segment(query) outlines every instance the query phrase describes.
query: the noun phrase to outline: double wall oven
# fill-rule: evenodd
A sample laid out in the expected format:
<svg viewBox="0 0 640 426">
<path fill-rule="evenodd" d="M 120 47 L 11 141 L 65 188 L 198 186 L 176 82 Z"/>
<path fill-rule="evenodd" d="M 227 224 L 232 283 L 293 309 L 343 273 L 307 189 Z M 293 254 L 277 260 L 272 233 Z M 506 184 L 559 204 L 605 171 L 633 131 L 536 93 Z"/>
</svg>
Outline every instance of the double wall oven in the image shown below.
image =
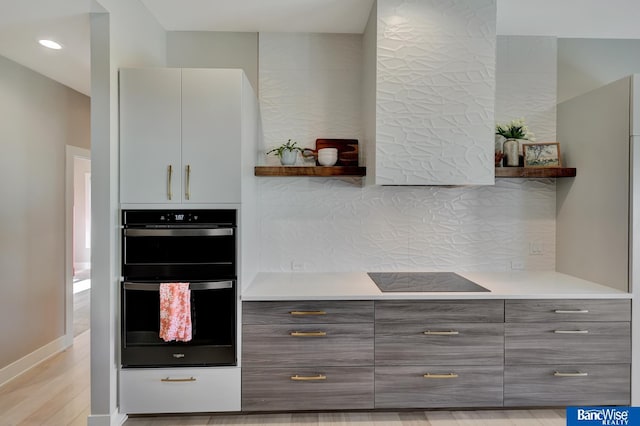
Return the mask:
<svg viewBox="0 0 640 426">
<path fill-rule="evenodd" d="M 218 210 L 122 210 L 121 344 L 121 362 L 123 367 L 217 366 L 236 366 L 237 252 L 237 211 L 232 209 Z M 160 284 L 189 283 L 192 338 L 188 341 L 165 341 L 160 336 Z"/>
</svg>

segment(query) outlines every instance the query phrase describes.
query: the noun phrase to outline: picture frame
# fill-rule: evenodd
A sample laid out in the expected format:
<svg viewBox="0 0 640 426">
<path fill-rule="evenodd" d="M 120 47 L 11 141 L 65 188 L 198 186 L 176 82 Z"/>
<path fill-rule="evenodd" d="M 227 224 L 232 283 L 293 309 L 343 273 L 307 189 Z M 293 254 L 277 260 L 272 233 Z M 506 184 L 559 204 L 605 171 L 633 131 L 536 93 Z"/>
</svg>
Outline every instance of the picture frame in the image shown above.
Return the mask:
<svg viewBox="0 0 640 426">
<path fill-rule="evenodd" d="M 550 142 L 548 143 L 541 143 L 523 144 L 524 167 L 541 167 L 545 168 L 554 167 L 562 167 L 560 148 L 560 144 L 557 142 Z"/>
</svg>

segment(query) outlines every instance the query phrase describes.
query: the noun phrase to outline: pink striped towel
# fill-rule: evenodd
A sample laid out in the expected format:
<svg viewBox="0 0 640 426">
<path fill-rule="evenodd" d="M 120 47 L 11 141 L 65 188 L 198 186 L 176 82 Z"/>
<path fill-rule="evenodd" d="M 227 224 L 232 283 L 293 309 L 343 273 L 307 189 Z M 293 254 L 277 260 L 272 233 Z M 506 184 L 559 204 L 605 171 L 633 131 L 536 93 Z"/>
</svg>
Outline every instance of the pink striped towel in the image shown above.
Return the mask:
<svg viewBox="0 0 640 426">
<path fill-rule="evenodd" d="M 187 342 L 192 339 L 192 328 L 191 311 L 189 283 L 160 283 L 160 336 L 166 343 L 173 340 Z"/>
</svg>

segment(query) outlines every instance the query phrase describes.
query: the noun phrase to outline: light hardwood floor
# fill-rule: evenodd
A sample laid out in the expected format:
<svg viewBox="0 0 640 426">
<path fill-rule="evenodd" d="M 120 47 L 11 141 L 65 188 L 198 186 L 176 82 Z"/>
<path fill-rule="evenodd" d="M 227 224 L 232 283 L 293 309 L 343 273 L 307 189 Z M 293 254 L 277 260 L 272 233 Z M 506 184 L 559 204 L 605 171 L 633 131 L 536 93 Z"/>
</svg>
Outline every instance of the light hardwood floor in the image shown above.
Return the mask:
<svg viewBox="0 0 640 426">
<path fill-rule="evenodd" d="M 0 388 L 0 426 L 35 425 L 59 426 L 68 425 L 86 425 L 90 401 L 90 368 L 89 364 L 90 332 L 86 331 L 75 338 L 73 347 L 51 358 Z M 262 425 L 271 426 L 290 425 L 313 426 L 363 426 L 374 425 L 399 426 L 565 426 L 565 414 L 563 409 L 548 410 L 489 410 L 447 411 L 324 413 L 225 415 L 145 416 L 130 417 L 124 425 L 168 425 L 238 425 L 253 426 Z"/>
<path fill-rule="evenodd" d="M 86 425 L 90 402 L 90 332 L 86 331 L 75 338 L 73 346 L 40 364 L 6 384 L 0 388 L 0 426 L 24 425 Z"/>
<path fill-rule="evenodd" d="M 398 412 L 320 413 L 279 414 L 224 415 L 198 416 L 132 417 L 125 422 L 126 426 L 158 425 L 172 426 L 177 425 L 189 425 L 193 426 L 210 425 L 279 426 L 291 425 L 298 426 L 367 426 L 371 425 L 388 426 L 562 426 L 566 425 L 564 410 L 560 409 L 556 410 L 548 409 L 546 410 L 501 410 Z"/>
</svg>

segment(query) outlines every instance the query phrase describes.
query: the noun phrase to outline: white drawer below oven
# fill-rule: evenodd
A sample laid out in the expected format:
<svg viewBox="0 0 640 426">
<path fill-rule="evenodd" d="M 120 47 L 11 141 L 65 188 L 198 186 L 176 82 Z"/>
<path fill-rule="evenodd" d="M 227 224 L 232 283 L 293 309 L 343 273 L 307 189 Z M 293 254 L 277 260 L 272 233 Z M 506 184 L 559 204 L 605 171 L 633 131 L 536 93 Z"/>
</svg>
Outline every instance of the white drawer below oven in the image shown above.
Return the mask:
<svg viewBox="0 0 640 426">
<path fill-rule="evenodd" d="M 241 369 L 237 367 L 213 367 L 209 368 L 180 368 L 120 369 L 120 394 L 119 398 L 120 412 L 128 414 L 163 413 L 204 412 L 229 411 L 240 411 L 241 405 Z"/>
</svg>

